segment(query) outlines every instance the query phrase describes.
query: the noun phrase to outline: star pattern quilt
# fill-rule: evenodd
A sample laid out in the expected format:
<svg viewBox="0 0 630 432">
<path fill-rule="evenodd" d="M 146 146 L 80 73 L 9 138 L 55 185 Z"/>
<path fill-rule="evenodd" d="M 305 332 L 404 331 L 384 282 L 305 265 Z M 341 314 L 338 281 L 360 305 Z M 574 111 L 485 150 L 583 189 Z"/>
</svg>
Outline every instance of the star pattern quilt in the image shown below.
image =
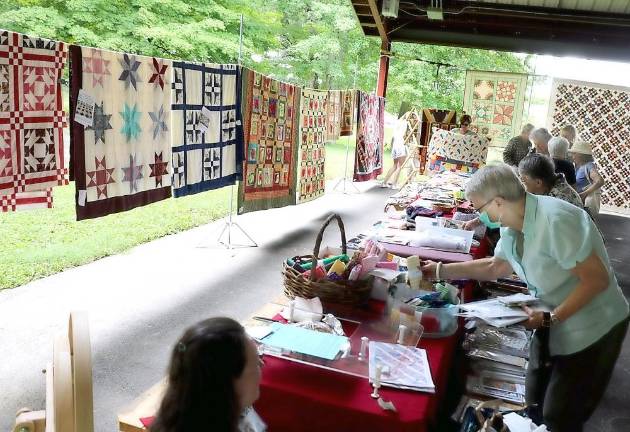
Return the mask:
<svg viewBox="0 0 630 432">
<path fill-rule="evenodd" d="M 340 136 L 349 136 L 353 134 L 355 125 L 357 120 L 357 103 L 356 98 L 357 94 L 357 90 L 340 90 L 341 110 L 341 115 Z"/>
<path fill-rule="evenodd" d="M 239 214 L 248 212 L 292 205 L 296 204 L 296 188 L 295 184 L 297 155 L 297 119 L 300 99 L 299 88 L 264 76 L 248 69 L 243 75 L 245 124 L 244 129 L 246 154 L 244 165 L 244 181 L 239 184 L 239 199 L 238 208 Z"/>
<path fill-rule="evenodd" d="M 300 102 L 299 153 L 299 166 L 297 188 L 297 204 L 313 200 L 323 195 L 325 191 L 325 175 L 324 171 L 325 159 L 325 137 L 327 129 L 327 114 L 326 110 L 328 91 L 309 89 L 302 89 Z"/>
<path fill-rule="evenodd" d="M 611 86 L 585 82 L 555 79 L 553 83 L 549 107 L 547 126 L 553 135 L 557 136 L 561 127 L 570 123 L 576 127 L 579 138 L 592 144 L 593 155 L 598 167 L 598 171 L 604 180 L 601 197 L 602 209 L 623 213 L 630 214 L 630 152 L 630 125 L 626 114 L 630 112 L 630 88 Z"/>
<path fill-rule="evenodd" d="M 511 138 L 520 134 L 522 123 L 524 103 L 528 80 L 528 76 L 523 74 L 475 71 L 467 71 L 464 98 L 464 111 L 472 117 L 472 129 L 479 134 L 491 139 L 492 146 L 504 147 Z"/>
<path fill-rule="evenodd" d="M 93 125 L 85 127 L 73 120 L 71 129 L 72 139 L 71 155 L 76 183 L 76 211 L 78 220 L 97 217 L 128 210 L 171 197 L 171 108 L 171 84 L 172 66 L 171 61 L 162 59 L 77 46 L 71 46 L 71 114 L 75 114 L 79 90 L 83 90 L 95 99 Z"/>
<path fill-rule="evenodd" d="M 358 96 L 359 104 L 359 113 L 357 127 L 357 139 L 355 155 L 354 180 L 360 182 L 375 179 L 378 175 L 382 173 L 383 163 L 384 125 L 385 99 L 372 94 L 369 95 L 360 91 Z"/>
<path fill-rule="evenodd" d="M 21 192 L 0 196 L 0 212 L 10 212 L 26 210 L 53 208 L 53 192 L 52 188 L 48 188 L 42 191 Z"/>
<path fill-rule="evenodd" d="M 64 158 L 63 130 L 66 120 L 62 105 L 62 97 L 60 81 L 67 58 L 67 47 L 64 43 L 25 35 L 0 29 L 0 196 L 7 195 L 15 197 L 24 192 L 43 191 L 54 186 L 68 184 L 67 170 Z"/>
<path fill-rule="evenodd" d="M 327 142 L 335 142 L 339 139 L 341 132 L 341 100 L 342 92 L 338 90 L 330 90 L 328 96 L 327 112 L 328 112 L 327 132 L 326 139 Z"/>
<path fill-rule="evenodd" d="M 173 196 L 179 197 L 232 185 L 242 177 L 243 141 L 241 106 L 241 70 L 239 66 L 229 65 L 183 62 L 173 62 L 172 105 L 172 174 Z M 206 131 L 202 123 L 205 119 L 202 113 L 204 108 L 210 112 Z"/>
</svg>

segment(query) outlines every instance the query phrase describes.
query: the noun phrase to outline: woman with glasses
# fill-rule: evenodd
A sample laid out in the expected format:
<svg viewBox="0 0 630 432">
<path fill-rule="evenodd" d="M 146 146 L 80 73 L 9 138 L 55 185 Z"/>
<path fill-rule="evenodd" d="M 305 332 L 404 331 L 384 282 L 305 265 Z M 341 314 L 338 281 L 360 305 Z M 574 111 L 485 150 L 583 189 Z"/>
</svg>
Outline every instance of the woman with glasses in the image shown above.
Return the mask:
<svg viewBox="0 0 630 432">
<path fill-rule="evenodd" d="M 151 432 L 223 431 L 228 432 L 260 432 L 266 430 L 266 426 L 252 408 L 253 403 L 258 399 L 262 364 L 256 344 L 245 332 L 243 327 L 237 322 L 229 318 L 211 318 L 190 327 L 179 340 L 172 352 L 168 375 L 168 386 L 155 420 L 150 428 Z"/>
<path fill-rule="evenodd" d="M 474 174 L 466 187 L 466 196 L 480 213 L 480 220 L 490 228 L 500 227 L 501 236 L 493 257 L 462 263 L 445 264 L 425 261 L 420 268 L 427 277 L 440 280 L 457 279 L 495 280 L 516 273 L 527 285 L 530 291 L 551 308 L 551 312 L 526 310 L 529 316 L 523 325 L 535 331 L 531 345 L 526 381 L 526 402 L 540 410 L 544 424 L 554 432 L 580 432 L 600 401 L 609 382 L 628 327 L 629 306 L 619 287 L 601 236 L 589 215 L 583 210 L 560 199 L 528 193 L 510 166 L 502 165 L 484 167 Z"/>
<path fill-rule="evenodd" d="M 458 128 L 452 129 L 451 132 L 463 135 L 475 135 L 474 131 L 470 129 L 470 126 L 472 122 L 472 119 L 470 115 L 466 114 L 465 114 L 460 117 L 460 127 Z"/>
</svg>

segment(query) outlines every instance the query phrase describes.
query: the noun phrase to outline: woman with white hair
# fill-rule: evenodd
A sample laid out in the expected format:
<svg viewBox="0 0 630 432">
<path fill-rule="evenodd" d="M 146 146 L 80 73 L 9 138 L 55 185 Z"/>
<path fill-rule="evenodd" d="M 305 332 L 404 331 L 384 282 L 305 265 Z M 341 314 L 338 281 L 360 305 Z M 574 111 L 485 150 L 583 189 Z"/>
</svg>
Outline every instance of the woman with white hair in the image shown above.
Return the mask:
<svg viewBox="0 0 630 432">
<path fill-rule="evenodd" d="M 501 235 L 493 257 L 462 263 L 445 264 L 426 261 L 420 266 L 425 276 L 435 279 L 461 279 L 494 280 L 516 273 L 527 285 L 530 291 L 551 308 L 552 312 L 525 310 L 530 317 L 523 324 L 534 331 L 526 380 L 526 403 L 541 410 L 544 424 L 554 432 L 580 432 L 600 401 L 609 382 L 628 327 L 629 307 L 617 281 L 601 236 L 589 215 L 583 210 L 556 198 L 527 193 L 511 167 L 502 165 L 484 167 L 474 174 L 466 187 L 466 195 L 479 212 L 481 221 L 491 228 L 501 227 Z"/>
<path fill-rule="evenodd" d="M 567 182 L 570 186 L 575 187 L 576 181 L 576 175 L 575 168 L 572 163 L 567 160 L 569 145 L 569 141 L 562 137 L 553 137 L 548 142 L 548 147 L 549 155 L 553 160 L 555 167 L 555 172 L 564 174 Z"/>
<path fill-rule="evenodd" d="M 534 144 L 535 148 L 537 152 L 542 154 L 549 155 L 548 144 L 552 136 L 547 129 L 543 128 L 538 128 L 532 132 L 531 136 L 531 140 Z"/>
<path fill-rule="evenodd" d="M 560 129 L 560 136 L 568 140 L 569 144 L 570 149 L 573 145 L 577 137 L 577 131 L 575 127 L 575 126 L 569 124 L 564 126 Z"/>
</svg>

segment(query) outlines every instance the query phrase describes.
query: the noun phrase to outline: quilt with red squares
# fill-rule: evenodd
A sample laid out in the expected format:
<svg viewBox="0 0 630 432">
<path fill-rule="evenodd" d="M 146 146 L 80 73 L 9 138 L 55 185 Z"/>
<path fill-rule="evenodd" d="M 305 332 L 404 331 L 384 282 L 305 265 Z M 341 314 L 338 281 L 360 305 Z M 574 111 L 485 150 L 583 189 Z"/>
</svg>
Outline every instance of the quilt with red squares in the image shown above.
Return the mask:
<svg viewBox="0 0 630 432">
<path fill-rule="evenodd" d="M 378 175 L 382 173 L 383 161 L 384 123 L 385 103 L 385 99 L 376 95 L 360 92 L 357 98 L 359 105 L 359 113 L 357 127 L 357 138 L 355 155 L 354 176 L 354 181 L 360 182 L 375 179 Z"/>
<path fill-rule="evenodd" d="M 94 98 L 93 126 L 83 126 L 73 118 L 71 129 L 71 151 L 74 177 L 76 182 L 76 208 L 77 220 L 98 217 L 128 210 L 171 197 L 171 104 L 172 62 L 168 60 L 77 46 L 70 46 L 71 68 L 70 99 L 71 115 L 75 115 L 79 89 Z"/>
<path fill-rule="evenodd" d="M 11 212 L 27 210 L 42 209 L 53 208 L 53 188 L 48 188 L 42 191 L 20 192 L 0 196 L 0 212 Z"/>
<path fill-rule="evenodd" d="M 328 96 L 327 110 L 328 114 L 326 142 L 335 142 L 339 139 L 341 131 L 341 101 L 342 91 L 338 90 L 330 90 Z"/>
<path fill-rule="evenodd" d="M 504 147 L 511 138 L 520 134 L 522 123 L 524 102 L 528 81 L 528 76 L 523 74 L 476 71 L 467 71 L 464 98 L 464 111 L 472 117 L 472 129 L 479 134 L 489 138 L 493 147 Z"/>
<path fill-rule="evenodd" d="M 42 191 L 54 186 L 67 184 L 67 170 L 64 158 L 63 141 L 63 129 L 65 122 L 65 115 L 62 108 L 61 78 L 67 55 L 67 46 L 62 42 L 33 37 L 18 33 L 0 30 L 0 195 L 18 195 L 23 192 Z"/>
<path fill-rule="evenodd" d="M 605 182 L 601 195 L 602 209 L 624 213 L 630 213 L 630 135 L 630 124 L 627 117 L 630 112 L 630 88 L 612 86 L 585 82 L 555 79 L 553 83 L 548 115 L 547 125 L 552 135 L 557 136 L 561 127 L 570 124 L 576 127 L 579 139 L 591 143 L 593 154 L 598 170 Z"/>
<path fill-rule="evenodd" d="M 325 177 L 324 173 L 325 155 L 325 140 L 327 129 L 327 91 L 311 89 L 303 89 L 301 93 L 300 108 L 299 149 L 299 162 L 297 186 L 297 204 L 313 200 L 323 195 L 325 191 Z"/>
</svg>

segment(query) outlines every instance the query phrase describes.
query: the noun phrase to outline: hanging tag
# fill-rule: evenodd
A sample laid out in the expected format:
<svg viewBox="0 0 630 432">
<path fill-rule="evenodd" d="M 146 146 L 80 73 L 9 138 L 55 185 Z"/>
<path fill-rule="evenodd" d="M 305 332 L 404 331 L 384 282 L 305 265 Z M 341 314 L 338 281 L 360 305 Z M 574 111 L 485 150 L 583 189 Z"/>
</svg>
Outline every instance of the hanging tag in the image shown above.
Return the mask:
<svg viewBox="0 0 630 432">
<path fill-rule="evenodd" d="M 211 112 L 209 109 L 204 106 L 201 111 L 201 114 L 199 118 L 199 129 L 203 131 L 203 132 L 207 132 L 209 127 Z"/>
<path fill-rule="evenodd" d="M 75 115 L 74 120 L 78 123 L 86 127 L 93 127 L 94 116 L 95 102 L 94 98 L 82 89 L 80 89 L 75 110 Z"/>
<path fill-rule="evenodd" d="M 87 191 L 85 190 L 79 190 L 78 193 L 78 205 L 81 206 L 85 206 L 87 197 Z"/>
</svg>

